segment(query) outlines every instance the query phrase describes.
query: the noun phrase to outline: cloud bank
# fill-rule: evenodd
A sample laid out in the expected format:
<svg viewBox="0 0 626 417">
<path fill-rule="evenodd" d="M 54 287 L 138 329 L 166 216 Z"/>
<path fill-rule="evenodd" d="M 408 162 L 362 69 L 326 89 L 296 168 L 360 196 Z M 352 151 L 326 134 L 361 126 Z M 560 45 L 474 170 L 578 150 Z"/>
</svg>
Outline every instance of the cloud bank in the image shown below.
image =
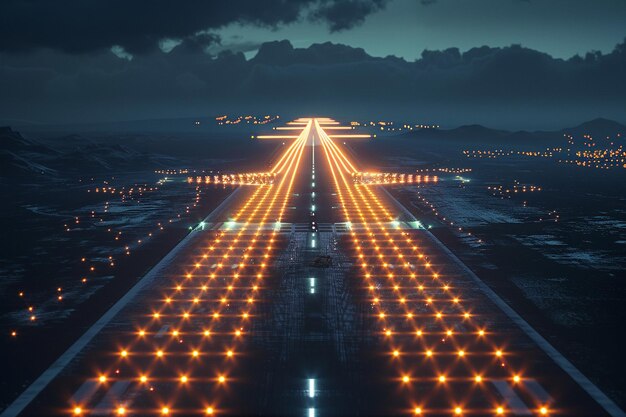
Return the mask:
<svg viewBox="0 0 626 417">
<path fill-rule="evenodd" d="M 363 22 L 366 16 L 382 9 L 388 0 L 235 0 L 221 1 L 187 0 L 182 1 L 160 0 L 1 0 L 0 5 L 0 51 L 17 53 L 43 48 L 70 53 L 89 53 L 117 46 L 133 55 L 149 53 L 157 47 L 161 41 L 168 39 L 182 40 L 193 39 L 207 32 L 235 23 L 272 27 L 295 22 L 303 18 L 320 21 L 327 24 L 332 31 L 349 29 Z"/>
<path fill-rule="evenodd" d="M 362 49 L 330 43 L 316 44 L 304 49 L 295 48 L 287 41 L 263 43 L 254 57 L 247 61 L 242 52 L 223 51 L 216 55 L 206 53 L 205 45 L 216 40 L 190 37 L 166 53 L 156 47 L 126 60 L 105 49 L 81 56 L 44 49 L 25 54 L 0 53 L 0 118 L 54 122 L 123 120 L 158 117 L 204 116 L 225 112 L 328 114 L 349 117 L 409 117 L 413 120 L 451 125 L 474 122 L 506 127 L 556 127 L 600 116 L 624 120 L 626 95 L 626 42 L 618 44 L 611 53 L 604 54 L 594 52 L 564 60 L 517 45 L 502 48 L 478 47 L 462 52 L 455 48 L 438 51 L 423 51 L 421 58 L 411 62 L 392 56 L 382 58 L 370 56 Z"/>
</svg>

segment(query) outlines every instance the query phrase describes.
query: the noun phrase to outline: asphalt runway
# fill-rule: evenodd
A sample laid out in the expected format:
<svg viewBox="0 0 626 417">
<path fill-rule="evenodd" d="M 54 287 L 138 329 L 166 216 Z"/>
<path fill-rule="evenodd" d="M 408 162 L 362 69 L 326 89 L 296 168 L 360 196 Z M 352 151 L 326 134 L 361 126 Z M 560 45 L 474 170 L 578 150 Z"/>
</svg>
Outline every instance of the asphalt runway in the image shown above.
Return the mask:
<svg viewBox="0 0 626 417">
<path fill-rule="evenodd" d="M 271 163 L 271 172 L 277 176 L 272 185 L 242 186 L 184 241 L 158 264 L 46 374 L 1 416 L 92 415 L 253 415 L 284 416 L 401 415 L 454 416 L 599 416 L 624 414 L 592 386 L 586 386 L 534 337 L 460 261 L 416 222 L 415 218 L 380 186 L 359 184 L 351 175 L 359 171 L 358 162 L 342 148 L 343 133 L 331 119 L 297 119 L 295 137 Z"/>
</svg>

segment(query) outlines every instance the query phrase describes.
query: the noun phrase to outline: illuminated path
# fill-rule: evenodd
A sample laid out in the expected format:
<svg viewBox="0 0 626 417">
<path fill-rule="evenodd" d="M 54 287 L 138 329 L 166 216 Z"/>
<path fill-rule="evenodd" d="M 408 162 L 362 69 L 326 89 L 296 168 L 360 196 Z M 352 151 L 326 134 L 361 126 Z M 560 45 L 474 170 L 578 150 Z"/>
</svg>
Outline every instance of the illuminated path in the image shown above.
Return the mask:
<svg viewBox="0 0 626 417">
<path fill-rule="evenodd" d="M 584 416 L 623 415 L 618 408 L 608 414 L 522 330 L 464 266 L 415 224 L 413 216 L 379 186 L 362 184 L 353 178 L 359 171 L 356 161 L 349 157 L 341 141 L 365 135 L 350 135 L 332 119 L 299 119 L 287 125 L 288 135 L 260 135 L 258 139 L 280 138 L 288 141 L 268 174 L 274 181 L 243 188 L 207 220 L 206 229 L 194 231 L 179 248 L 158 265 L 77 342 L 47 373 L 2 415 L 82 415 L 289 415 L 310 417 L 344 415 L 515 416 Z"/>
</svg>

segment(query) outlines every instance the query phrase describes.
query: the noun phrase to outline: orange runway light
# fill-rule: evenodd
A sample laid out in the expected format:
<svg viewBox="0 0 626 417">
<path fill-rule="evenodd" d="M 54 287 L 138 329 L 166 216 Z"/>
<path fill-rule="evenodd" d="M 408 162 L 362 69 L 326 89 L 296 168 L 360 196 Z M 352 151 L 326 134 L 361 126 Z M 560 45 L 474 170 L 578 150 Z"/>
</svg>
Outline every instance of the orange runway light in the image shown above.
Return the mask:
<svg viewBox="0 0 626 417">
<path fill-rule="evenodd" d="M 253 138 L 258 139 L 298 139 L 299 136 L 291 135 L 259 135 L 257 136 L 253 136 Z"/>
</svg>

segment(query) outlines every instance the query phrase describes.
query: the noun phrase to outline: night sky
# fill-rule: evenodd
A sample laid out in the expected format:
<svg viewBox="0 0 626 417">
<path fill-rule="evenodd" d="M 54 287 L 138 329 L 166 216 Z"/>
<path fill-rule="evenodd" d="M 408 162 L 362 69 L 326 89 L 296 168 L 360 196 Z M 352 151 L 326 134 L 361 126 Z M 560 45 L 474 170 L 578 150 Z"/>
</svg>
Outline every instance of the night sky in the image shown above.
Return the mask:
<svg viewBox="0 0 626 417">
<path fill-rule="evenodd" d="M 340 112 L 337 116 L 399 116 L 447 125 L 476 122 L 497 126 L 543 128 L 600 116 L 624 120 L 626 57 L 626 2 L 619 0 L 584 1 L 580 0 L 338 0 L 268 1 L 240 0 L 227 2 L 87 0 L 83 1 L 5 0 L 0 3 L 0 117 L 4 124 L 81 122 L 198 116 L 223 112 L 281 112 L 286 108 L 304 112 Z"/>
</svg>

